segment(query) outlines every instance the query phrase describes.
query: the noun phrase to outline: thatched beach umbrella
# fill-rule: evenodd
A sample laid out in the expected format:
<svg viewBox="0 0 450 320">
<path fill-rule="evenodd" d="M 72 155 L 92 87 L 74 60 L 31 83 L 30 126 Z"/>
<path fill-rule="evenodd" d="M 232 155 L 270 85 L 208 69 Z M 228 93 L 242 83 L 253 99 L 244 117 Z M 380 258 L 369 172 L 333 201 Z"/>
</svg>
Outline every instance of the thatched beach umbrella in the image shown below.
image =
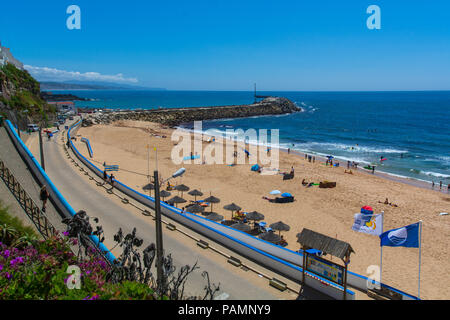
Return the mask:
<svg viewBox="0 0 450 320">
<path fill-rule="evenodd" d="M 212 204 L 215 203 L 219 203 L 220 201 L 220 199 L 213 196 L 211 196 L 209 197 L 205 199 L 204 198 L 204 202 L 212 203 L 211 204 L 211 213 L 212 211 Z"/>
<path fill-rule="evenodd" d="M 149 191 L 151 196 L 151 191 L 154 190 L 154 185 L 151 183 L 146 184 L 145 187 L 144 185 L 142 189 L 145 191 Z"/>
<path fill-rule="evenodd" d="M 203 193 L 196 189 L 189 191 L 188 194 L 193 196 L 195 197 L 195 201 L 196 201 L 196 197 L 198 196 L 202 196 L 203 194 Z"/>
<path fill-rule="evenodd" d="M 268 231 L 270 232 L 266 232 L 260 235 L 259 234 L 259 238 L 264 239 L 262 240 L 268 241 L 272 243 L 278 243 L 281 239 L 281 237 L 273 232 L 274 231 Z"/>
<path fill-rule="evenodd" d="M 248 220 L 259 221 L 263 220 L 265 218 L 264 215 L 256 211 L 254 211 L 246 214 L 246 217 Z"/>
<path fill-rule="evenodd" d="M 191 213 L 200 213 L 204 211 L 205 209 L 205 208 L 197 204 L 194 204 L 185 208 L 186 210 L 187 211 Z"/>
<path fill-rule="evenodd" d="M 154 189 L 154 185 L 151 183 L 146 184 L 145 187 L 144 185 L 142 189 L 146 191 L 152 190 Z"/>
<path fill-rule="evenodd" d="M 162 197 L 163 199 L 164 202 L 164 198 L 169 197 L 171 194 L 171 193 L 165 190 L 161 190 L 160 193 L 160 197 Z"/>
<path fill-rule="evenodd" d="M 168 200 L 167 199 L 167 203 L 171 204 L 171 205 L 175 204 L 176 205 L 179 203 L 183 203 L 187 202 L 186 200 L 178 196 L 174 196 L 174 197 Z"/>
<path fill-rule="evenodd" d="M 177 191 L 181 191 L 182 195 L 180 196 L 183 196 L 183 192 L 188 191 L 191 189 L 187 186 L 183 184 L 182 184 L 180 185 L 175 186 L 175 188 Z"/>
<path fill-rule="evenodd" d="M 275 223 L 274 223 L 269 226 L 271 228 L 274 230 L 279 231 L 279 235 L 281 232 L 282 231 L 288 231 L 290 230 L 290 226 L 280 221 Z"/>
<path fill-rule="evenodd" d="M 218 214 L 214 212 L 211 213 L 205 217 L 207 219 L 218 222 L 218 221 L 222 221 L 224 218 L 223 216 Z"/>
<path fill-rule="evenodd" d="M 223 207 L 224 209 L 232 212 L 232 216 L 233 216 L 233 212 L 236 211 L 243 209 L 234 203 L 232 203 Z"/>
<path fill-rule="evenodd" d="M 237 222 L 239 223 L 236 223 L 230 226 L 232 228 L 245 232 L 249 232 L 251 229 L 251 227 L 247 224 L 241 222 Z"/>
</svg>

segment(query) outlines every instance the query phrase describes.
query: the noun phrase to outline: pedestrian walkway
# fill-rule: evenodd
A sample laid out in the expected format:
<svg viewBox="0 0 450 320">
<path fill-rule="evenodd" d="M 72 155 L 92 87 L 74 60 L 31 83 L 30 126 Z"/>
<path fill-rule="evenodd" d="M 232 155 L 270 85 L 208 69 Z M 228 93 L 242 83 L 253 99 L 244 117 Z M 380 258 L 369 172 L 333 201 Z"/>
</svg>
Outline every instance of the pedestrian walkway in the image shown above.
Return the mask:
<svg viewBox="0 0 450 320">
<path fill-rule="evenodd" d="M 17 151 L 8 134 L 4 127 L 0 127 L 0 158 L 5 164 L 8 169 L 12 172 L 14 176 L 26 191 L 36 204 L 40 207 L 42 203 L 39 196 L 40 192 L 40 186 L 33 176 Z M 51 201 L 48 201 L 45 214 L 51 223 L 57 230 L 64 231 L 65 229 L 65 225 L 61 223 L 62 218 L 61 217 Z M 4 185 L 3 181 L 0 182 Z"/>
</svg>

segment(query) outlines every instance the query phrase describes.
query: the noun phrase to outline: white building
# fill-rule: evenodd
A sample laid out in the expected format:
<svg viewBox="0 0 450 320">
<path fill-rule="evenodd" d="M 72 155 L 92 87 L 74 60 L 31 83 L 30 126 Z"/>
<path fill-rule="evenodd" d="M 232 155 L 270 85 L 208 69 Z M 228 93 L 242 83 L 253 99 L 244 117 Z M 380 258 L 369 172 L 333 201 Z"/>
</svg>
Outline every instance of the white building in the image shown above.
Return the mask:
<svg viewBox="0 0 450 320">
<path fill-rule="evenodd" d="M 10 63 L 14 65 L 15 67 L 19 69 L 24 70 L 23 64 L 18 60 L 14 58 L 10 51 L 10 49 L 2 46 L 0 41 L 0 66 L 2 66 L 6 64 L 6 63 Z"/>
</svg>

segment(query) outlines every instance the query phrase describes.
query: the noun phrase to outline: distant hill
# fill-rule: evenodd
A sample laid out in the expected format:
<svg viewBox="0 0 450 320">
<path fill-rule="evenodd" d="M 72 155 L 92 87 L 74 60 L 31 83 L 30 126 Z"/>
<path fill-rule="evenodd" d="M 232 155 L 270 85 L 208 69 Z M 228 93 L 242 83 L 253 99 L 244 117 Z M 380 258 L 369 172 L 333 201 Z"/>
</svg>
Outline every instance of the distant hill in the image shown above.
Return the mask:
<svg viewBox="0 0 450 320">
<path fill-rule="evenodd" d="M 163 91 L 167 89 L 161 88 L 156 88 L 137 86 L 132 85 L 122 84 L 103 82 L 95 82 L 73 81 L 61 82 L 41 81 L 40 86 L 42 91 L 55 90 L 146 90 Z"/>
</svg>

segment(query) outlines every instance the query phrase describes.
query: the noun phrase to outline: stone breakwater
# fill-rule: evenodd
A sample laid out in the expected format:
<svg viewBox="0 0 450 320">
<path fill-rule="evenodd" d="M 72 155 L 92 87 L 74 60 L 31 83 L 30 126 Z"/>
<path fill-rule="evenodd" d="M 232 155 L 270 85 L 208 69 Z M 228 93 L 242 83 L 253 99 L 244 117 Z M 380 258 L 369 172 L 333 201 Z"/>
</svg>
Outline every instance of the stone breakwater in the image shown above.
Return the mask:
<svg viewBox="0 0 450 320">
<path fill-rule="evenodd" d="M 253 104 L 247 105 L 218 106 L 210 107 L 169 108 L 162 109 L 140 110 L 119 110 L 119 111 L 108 109 L 102 110 L 102 113 L 89 114 L 83 121 L 83 126 L 89 126 L 95 124 L 109 124 L 115 121 L 124 120 L 134 120 L 154 122 L 173 127 L 186 123 L 197 121 L 230 118 L 248 117 L 266 115 L 277 115 L 303 111 L 303 109 L 288 99 L 280 97 L 268 97 L 261 101 Z"/>
</svg>

